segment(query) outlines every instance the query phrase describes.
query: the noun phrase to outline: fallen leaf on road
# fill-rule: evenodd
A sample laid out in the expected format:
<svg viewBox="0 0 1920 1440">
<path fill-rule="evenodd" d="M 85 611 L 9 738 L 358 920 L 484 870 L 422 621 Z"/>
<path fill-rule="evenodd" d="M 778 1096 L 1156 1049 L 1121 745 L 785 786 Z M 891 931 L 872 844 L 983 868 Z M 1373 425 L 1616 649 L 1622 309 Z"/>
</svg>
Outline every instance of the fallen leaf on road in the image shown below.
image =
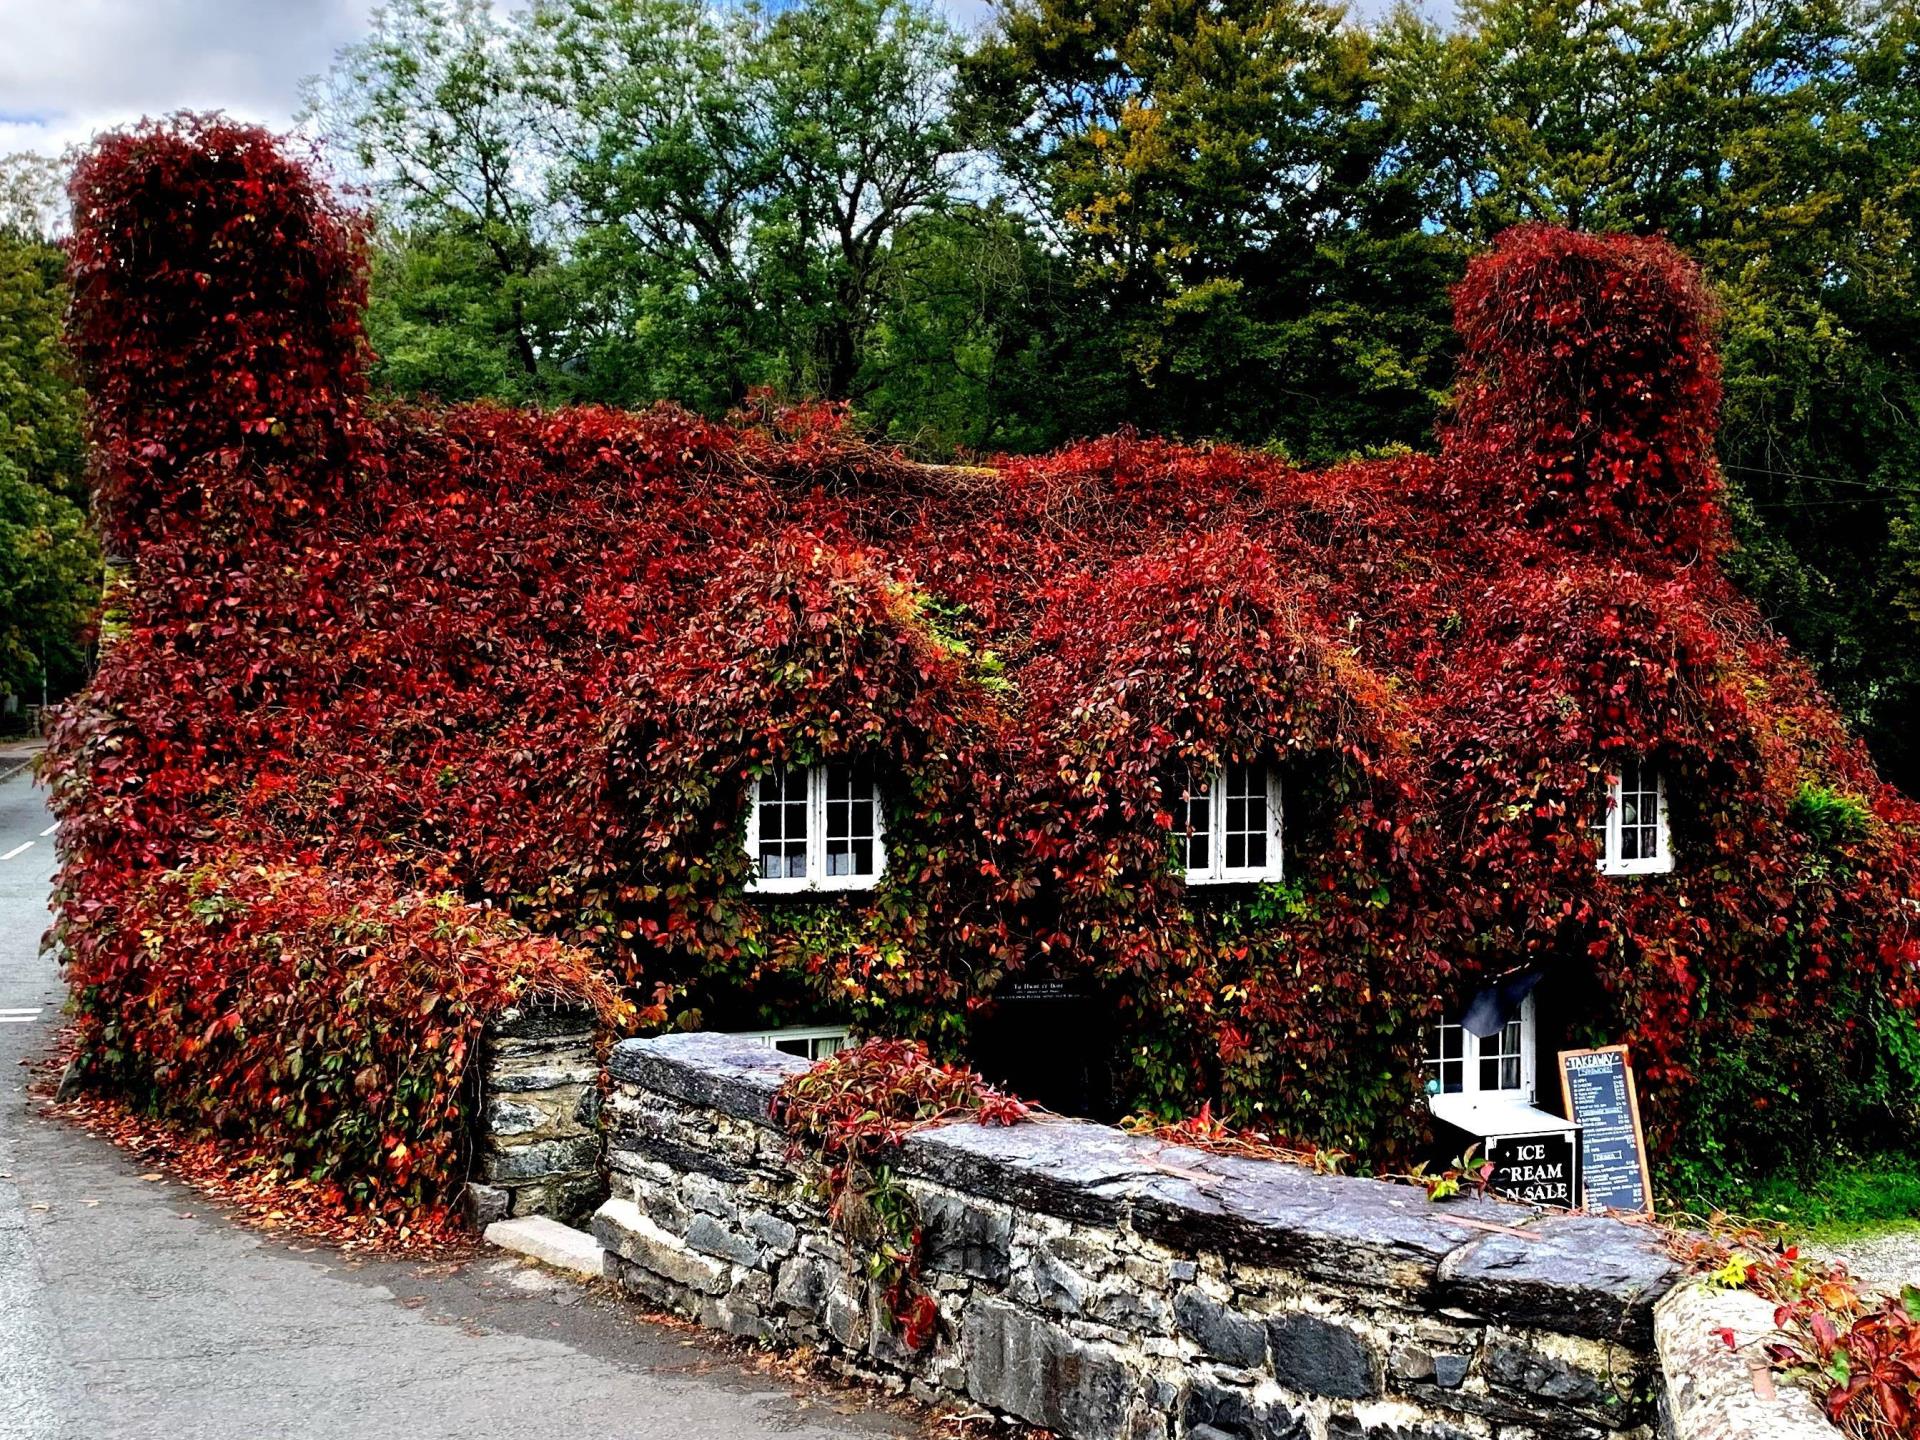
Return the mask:
<svg viewBox="0 0 1920 1440">
<path fill-rule="evenodd" d="M 84 1199 L 82 1203 L 89 1208 L 93 1208 L 98 1207 L 102 1202 L 98 1199 L 90 1199 Z"/>
<path fill-rule="evenodd" d="M 165 1177 L 159 1172 L 147 1172 L 137 1177 L 143 1181 L 150 1182 L 161 1181 Z"/>
<path fill-rule="evenodd" d="M 50 1205 L 46 1203 L 33 1203 L 29 1208 L 34 1211 L 45 1212 L 50 1211 Z"/>
</svg>

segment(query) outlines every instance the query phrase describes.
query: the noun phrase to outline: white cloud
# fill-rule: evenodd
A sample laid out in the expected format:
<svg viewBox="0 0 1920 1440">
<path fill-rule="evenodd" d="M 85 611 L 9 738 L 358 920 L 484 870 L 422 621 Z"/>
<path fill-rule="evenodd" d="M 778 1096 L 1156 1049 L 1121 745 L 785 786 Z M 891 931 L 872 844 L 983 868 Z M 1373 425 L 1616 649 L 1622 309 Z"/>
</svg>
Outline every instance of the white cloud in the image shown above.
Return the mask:
<svg viewBox="0 0 1920 1440">
<path fill-rule="evenodd" d="M 0 152 L 26 149 L 53 154 L 106 128 L 180 109 L 223 110 L 238 118 L 285 129 L 299 106 L 300 79 L 327 67 L 336 49 L 361 35 L 376 0 L 0 0 Z"/>
</svg>

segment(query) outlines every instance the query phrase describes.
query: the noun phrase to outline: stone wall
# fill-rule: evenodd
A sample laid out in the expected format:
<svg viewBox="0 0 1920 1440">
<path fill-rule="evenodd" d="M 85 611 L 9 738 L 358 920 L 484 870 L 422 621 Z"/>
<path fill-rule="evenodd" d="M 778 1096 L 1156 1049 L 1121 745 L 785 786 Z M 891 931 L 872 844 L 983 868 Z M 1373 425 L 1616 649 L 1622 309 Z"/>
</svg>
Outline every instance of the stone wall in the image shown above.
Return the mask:
<svg viewBox="0 0 1920 1440">
<path fill-rule="evenodd" d="M 738 1335 L 823 1349 L 843 1367 L 931 1399 L 984 1407 L 1084 1440 L 1616 1440 L 1651 1434 L 1658 1384 L 1652 1309 L 1677 1276 L 1657 1238 L 1638 1226 L 1474 1199 L 1434 1205 L 1412 1186 L 1313 1174 L 1302 1167 L 1214 1156 L 1057 1118 L 997 1130 L 964 1123 L 922 1132 L 908 1142 L 898 1168 L 925 1221 L 925 1281 L 941 1306 L 940 1336 L 923 1354 L 909 1354 L 892 1335 L 854 1256 L 827 1223 L 810 1168 L 766 1119 L 772 1090 L 803 1062 L 715 1035 L 683 1035 L 616 1046 L 607 1120 L 611 1195 L 594 1216 L 609 1278 L 646 1301 Z"/>
<path fill-rule="evenodd" d="M 1660 1434 L 1667 1440 L 1837 1440 L 1837 1433 L 1810 1392 L 1775 1379 L 1763 1347 L 1778 1334 L 1773 1323 L 1774 1304 L 1751 1292 L 1720 1289 L 1697 1280 L 1676 1285 L 1655 1309 L 1655 1334 L 1662 1369 Z"/>
<path fill-rule="evenodd" d="M 599 1060 L 596 1053 L 597 1023 L 591 1011 L 547 1004 L 531 1004 L 502 1013 L 488 1027 L 480 1074 L 480 1127 L 476 1180 L 468 1185 L 468 1199 L 480 1229 L 498 1219 L 539 1214 L 570 1222 L 589 1214 L 606 1193 L 601 1167 Z"/>
</svg>

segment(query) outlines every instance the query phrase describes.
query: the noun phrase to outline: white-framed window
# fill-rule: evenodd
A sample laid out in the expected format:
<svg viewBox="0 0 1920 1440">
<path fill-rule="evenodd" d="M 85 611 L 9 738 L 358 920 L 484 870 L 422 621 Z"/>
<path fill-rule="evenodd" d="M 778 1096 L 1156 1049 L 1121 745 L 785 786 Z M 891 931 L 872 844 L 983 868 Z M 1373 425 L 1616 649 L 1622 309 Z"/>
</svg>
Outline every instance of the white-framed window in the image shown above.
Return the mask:
<svg viewBox="0 0 1920 1440">
<path fill-rule="evenodd" d="M 1282 879 L 1282 808 L 1279 772 L 1267 765 L 1234 763 L 1208 774 L 1191 777 L 1173 809 L 1176 852 L 1189 884 L 1264 881 Z"/>
<path fill-rule="evenodd" d="M 1535 1097 L 1537 1044 L 1533 999 L 1522 999 L 1517 1015 L 1492 1036 L 1477 1037 L 1456 1022 L 1442 1023 L 1427 1032 L 1425 1063 L 1428 1095 L 1500 1096 L 1532 1103 Z"/>
<path fill-rule="evenodd" d="M 1601 852 L 1600 870 L 1607 875 L 1632 875 L 1669 872 L 1674 868 L 1669 841 L 1665 777 L 1651 762 L 1641 757 L 1627 757 L 1602 773 L 1595 786 L 1594 809 L 1591 827 Z"/>
<path fill-rule="evenodd" d="M 884 871 L 883 821 L 879 790 L 870 772 L 846 762 L 829 762 L 806 767 L 781 766 L 769 770 L 756 782 L 746 846 L 754 868 L 747 890 L 762 893 L 871 888 Z"/>
<path fill-rule="evenodd" d="M 810 1027 L 800 1026 L 753 1032 L 737 1032 L 735 1037 L 762 1047 L 801 1057 L 811 1062 L 818 1062 L 853 1044 L 846 1027 L 822 1026 Z"/>
</svg>

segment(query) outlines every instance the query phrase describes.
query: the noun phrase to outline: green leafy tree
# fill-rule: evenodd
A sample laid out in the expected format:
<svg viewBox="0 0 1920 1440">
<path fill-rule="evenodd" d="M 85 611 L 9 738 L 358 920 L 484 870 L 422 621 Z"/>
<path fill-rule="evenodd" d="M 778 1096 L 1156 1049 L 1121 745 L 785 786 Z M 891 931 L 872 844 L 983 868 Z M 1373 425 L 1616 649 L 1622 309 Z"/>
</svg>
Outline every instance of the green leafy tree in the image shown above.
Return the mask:
<svg viewBox="0 0 1920 1440">
<path fill-rule="evenodd" d="M 957 183 L 960 155 L 949 113 L 955 37 L 935 11 L 911 0 L 820 0 L 785 8 L 723 10 L 682 0 L 567 0 L 535 11 L 531 61 L 558 135 L 554 186 L 580 230 L 579 257 L 615 326 L 602 332 L 656 394 L 687 383 L 680 359 L 697 356 L 708 378 L 704 399 L 736 399 L 755 384 L 852 399 L 895 263 L 893 243 L 901 227 L 948 204 Z"/>
<path fill-rule="evenodd" d="M 1083 337 L 1068 303 L 1076 297 L 1072 276 L 1023 218 L 996 205 L 923 215 L 901 226 L 893 242 L 856 384 L 862 416 L 887 437 L 928 453 L 1033 451 L 1100 428 L 1107 399 L 1105 379 L 1074 364 Z"/>
<path fill-rule="evenodd" d="M 39 157 L 17 156 L 0 160 L 0 692 L 37 699 L 43 688 L 60 696 L 84 678 L 90 630 L 101 588 L 98 546 L 86 518 L 83 472 L 84 398 L 73 377 L 59 328 L 65 304 L 64 258 L 49 236 L 59 219 L 55 168 Z"/>
<path fill-rule="evenodd" d="M 550 330 L 542 324 L 556 258 L 553 219 L 541 192 L 539 139 L 520 66 L 519 31 L 482 0 L 394 0 L 374 12 L 370 35 L 342 52 L 328 76 L 308 82 L 307 106 L 341 159 L 359 167 L 383 205 L 388 231 L 379 254 L 377 301 L 369 318 L 375 352 L 391 357 L 391 382 L 456 398 L 484 392 L 514 399 L 539 398 L 551 388 L 557 355 Z"/>
<path fill-rule="evenodd" d="M 1423 229 L 1417 190 L 1386 164 L 1398 122 L 1378 105 L 1371 39 L 1321 0 L 1181 0 L 1159 5 L 1017 0 L 965 67 L 970 118 L 1018 195 L 1047 222 L 1050 240 L 1072 259 L 1088 310 L 1100 313 L 1107 343 L 1086 360 L 1115 378 L 1110 422 L 1277 443 L 1313 458 L 1425 435 L 1446 371 L 1446 284 L 1458 271 L 1457 249 Z"/>
</svg>

